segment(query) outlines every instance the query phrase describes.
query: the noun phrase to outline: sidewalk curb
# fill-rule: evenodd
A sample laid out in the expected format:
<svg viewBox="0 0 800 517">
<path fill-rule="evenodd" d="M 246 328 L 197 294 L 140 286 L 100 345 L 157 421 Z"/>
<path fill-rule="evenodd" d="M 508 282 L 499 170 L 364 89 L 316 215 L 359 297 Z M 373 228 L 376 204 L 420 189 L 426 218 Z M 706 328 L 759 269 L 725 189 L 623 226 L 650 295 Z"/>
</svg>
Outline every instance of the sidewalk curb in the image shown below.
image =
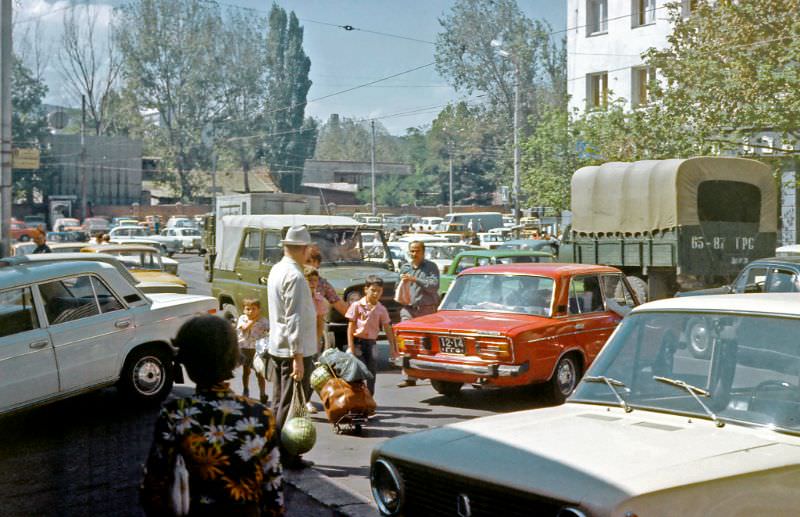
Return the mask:
<svg viewBox="0 0 800 517">
<path fill-rule="evenodd" d="M 321 504 L 331 509 L 334 516 L 351 517 L 376 517 L 378 513 L 377 509 L 370 501 L 340 485 L 334 480 L 311 468 L 299 470 L 284 470 L 284 481 Z"/>
</svg>

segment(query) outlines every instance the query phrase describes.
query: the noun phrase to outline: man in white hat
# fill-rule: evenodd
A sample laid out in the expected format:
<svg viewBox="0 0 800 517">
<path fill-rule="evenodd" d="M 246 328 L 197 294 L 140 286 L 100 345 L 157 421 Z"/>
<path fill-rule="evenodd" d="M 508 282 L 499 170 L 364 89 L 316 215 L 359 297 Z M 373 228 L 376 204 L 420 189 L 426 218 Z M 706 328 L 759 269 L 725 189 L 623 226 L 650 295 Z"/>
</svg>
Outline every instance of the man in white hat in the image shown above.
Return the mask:
<svg viewBox="0 0 800 517">
<path fill-rule="evenodd" d="M 282 428 L 288 415 L 296 381 L 307 384 L 313 364 L 313 356 L 317 351 L 316 313 L 309 286 L 303 274 L 303 266 L 311 239 L 306 226 L 292 226 L 281 243 L 284 249 L 284 257 L 270 271 L 267 284 L 270 331 L 267 350 L 272 370 L 274 411 L 278 431 Z M 298 457 L 289 455 L 282 449 L 282 461 L 287 468 L 298 468 L 308 465 Z"/>
</svg>

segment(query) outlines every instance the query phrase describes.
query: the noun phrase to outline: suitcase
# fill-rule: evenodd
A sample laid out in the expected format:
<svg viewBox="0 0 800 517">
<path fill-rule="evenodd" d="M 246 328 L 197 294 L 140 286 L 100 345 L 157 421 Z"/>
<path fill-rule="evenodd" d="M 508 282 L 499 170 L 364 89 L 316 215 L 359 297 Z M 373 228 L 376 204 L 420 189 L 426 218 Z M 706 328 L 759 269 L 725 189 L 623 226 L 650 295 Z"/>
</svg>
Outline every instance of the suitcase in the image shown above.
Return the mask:
<svg viewBox="0 0 800 517">
<path fill-rule="evenodd" d="M 335 377 L 329 380 L 322 388 L 319 393 L 328 419 L 334 426 L 334 430 L 338 433 L 351 430 L 353 427 L 356 432 L 360 432 L 362 424 L 366 421 L 367 417 L 373 414 L 377 406 L 365 383 L 362 381 L 350 384 L 340 378 Z"/>
</svg>

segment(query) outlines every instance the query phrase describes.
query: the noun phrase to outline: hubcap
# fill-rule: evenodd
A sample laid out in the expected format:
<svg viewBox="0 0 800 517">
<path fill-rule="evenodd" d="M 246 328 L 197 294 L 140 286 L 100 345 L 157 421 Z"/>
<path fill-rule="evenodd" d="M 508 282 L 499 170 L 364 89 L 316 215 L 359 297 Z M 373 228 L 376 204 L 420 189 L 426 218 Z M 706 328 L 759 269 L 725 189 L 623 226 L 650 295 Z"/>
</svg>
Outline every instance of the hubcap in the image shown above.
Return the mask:
<svg viewBox="0 0 800 517">
<path fill-rule="evenodd" d="M 558 367 L 557 376 L 558 385 L 561 392 L 566 395 L 570 394 L 574 387 L 575 377 L 575 370 L 570 360 L 563 360 Z"/>
<path fill-rule="evenodd" d="M 159 391 L 164 383 L 164 372 L 162 363 L 157 357 L 151 356 L 147 356 L 140 359 L 136 364 L 133 370 L 133 385 L 138 392 L 145 395 L 150 395 Z"/>
<path fill-rule="evenodd" d="M 698 323 L 693 326 L 690 333 L 691 338 L 691 342 L 694 349 L 699 352 L 705 352 L 708 347 L 709 336 L 707 328 L 703 325 Z"/>
</svg>

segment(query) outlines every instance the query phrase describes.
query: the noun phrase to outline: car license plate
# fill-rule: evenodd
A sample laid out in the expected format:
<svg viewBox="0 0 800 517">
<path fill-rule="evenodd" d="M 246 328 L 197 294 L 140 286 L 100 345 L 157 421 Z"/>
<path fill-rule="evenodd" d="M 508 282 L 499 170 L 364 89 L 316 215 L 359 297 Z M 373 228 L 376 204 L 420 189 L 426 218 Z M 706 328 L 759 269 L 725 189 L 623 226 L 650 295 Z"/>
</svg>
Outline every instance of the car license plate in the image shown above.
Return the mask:
<svg viewBox="0 0 800 517">
<path fill-rule="evenodd" d="M 465 350 L 463 338 L 459 337 L 439 337 L 439 348 L 440 352 L 444 353 L 459 354 L 464 354 Z"/>
</svg>

